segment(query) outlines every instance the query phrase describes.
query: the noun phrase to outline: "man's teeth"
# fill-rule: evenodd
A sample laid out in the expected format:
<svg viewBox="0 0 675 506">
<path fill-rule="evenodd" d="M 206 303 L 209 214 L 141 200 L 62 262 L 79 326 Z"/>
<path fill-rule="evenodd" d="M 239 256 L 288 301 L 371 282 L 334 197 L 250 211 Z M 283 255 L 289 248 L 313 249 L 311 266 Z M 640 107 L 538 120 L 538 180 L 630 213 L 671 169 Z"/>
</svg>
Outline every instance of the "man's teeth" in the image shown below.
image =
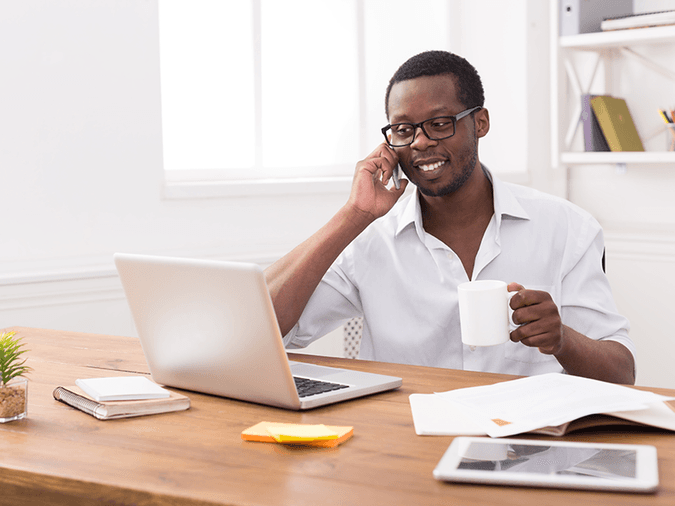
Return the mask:
<svg viewBox="0 0 675 506">
<path fill-rule="evenodd" d="M 435 163 L 427 165 L 420 165 L 419 168 L 424 171 L 431 171 L 436 169 L 445 163 L 445 161 L 440 161 Z"/>
</svg>

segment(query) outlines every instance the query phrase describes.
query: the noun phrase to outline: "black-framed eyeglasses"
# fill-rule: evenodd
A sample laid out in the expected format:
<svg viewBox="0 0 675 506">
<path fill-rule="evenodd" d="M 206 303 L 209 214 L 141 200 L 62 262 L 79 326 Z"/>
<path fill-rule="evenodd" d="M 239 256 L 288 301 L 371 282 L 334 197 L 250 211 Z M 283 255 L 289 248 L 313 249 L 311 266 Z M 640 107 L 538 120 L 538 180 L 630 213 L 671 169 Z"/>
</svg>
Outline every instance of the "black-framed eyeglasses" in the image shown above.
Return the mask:
<svg viewBox="0 0 675 506">
<path fill-rule="evenodd" d="M 453 136 L 456 131 L 456 125 L 459 120 L 482 108 L 480 105 L 461 112 L 453 116 L 441 116 L 432 118 L 419 123 L 399 123 L 385 126 L 381 130 L 388 144 L 392 147 L 404 147 L 412 144 L 415 140 L 417 129 L 421 128 L 426 137 L 431 140 L 442 140 Z"/>
</svg>

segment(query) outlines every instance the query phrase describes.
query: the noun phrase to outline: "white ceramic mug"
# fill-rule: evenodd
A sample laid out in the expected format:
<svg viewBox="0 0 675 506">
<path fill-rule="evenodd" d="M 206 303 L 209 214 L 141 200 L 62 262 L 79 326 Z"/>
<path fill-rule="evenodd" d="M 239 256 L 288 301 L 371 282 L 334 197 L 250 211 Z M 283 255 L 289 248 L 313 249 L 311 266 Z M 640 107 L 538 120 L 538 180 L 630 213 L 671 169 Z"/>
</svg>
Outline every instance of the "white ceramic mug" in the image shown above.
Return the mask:
<svg viewBox="0 0 675 506">
<path fill-rule="evenodd" d="M 507 342 L 510 337 L 510 330 L 517 328 L 512 322 L 511 316 L 512 311 L 509 305 L 510 299 L 516 292 L 508 292 L 506 282 L 496 280 L 479 280 L 460 284 L 458 288 L 459 306 L 462 342 L 470 346 L 492 346 Z"/>
</svg>

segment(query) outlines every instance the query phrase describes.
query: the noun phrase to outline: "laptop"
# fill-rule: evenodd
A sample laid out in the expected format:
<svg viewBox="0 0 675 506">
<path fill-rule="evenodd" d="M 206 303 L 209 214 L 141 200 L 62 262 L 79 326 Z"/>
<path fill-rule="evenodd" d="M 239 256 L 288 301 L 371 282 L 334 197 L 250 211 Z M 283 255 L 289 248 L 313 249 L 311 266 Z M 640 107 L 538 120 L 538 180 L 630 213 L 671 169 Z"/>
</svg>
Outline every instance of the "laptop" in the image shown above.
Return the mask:
<svg viewBox="0 0 675 506">
<path fill-rule="evenodd" d="M 162 385 L 293 410 L 308 409 L 397 388 L 403 383 L 401 378 L 290 361 L 283 346 L 282 338 L 262 269 L 254 263 L 231 262 L 116 253 L 114 259 L 153 380 Z"/>
</svg>

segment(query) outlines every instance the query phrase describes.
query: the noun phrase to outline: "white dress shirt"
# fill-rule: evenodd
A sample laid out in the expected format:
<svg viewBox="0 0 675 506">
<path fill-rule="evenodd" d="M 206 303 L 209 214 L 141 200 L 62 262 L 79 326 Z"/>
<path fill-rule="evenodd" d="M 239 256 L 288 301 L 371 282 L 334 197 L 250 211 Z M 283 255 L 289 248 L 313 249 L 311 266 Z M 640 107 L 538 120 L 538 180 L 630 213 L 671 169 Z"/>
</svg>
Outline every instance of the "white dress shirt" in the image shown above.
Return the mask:
<svg viewBox="0 0 675 506">
<path fill-rule="evenodd" d="M 519 343 L 508 342 L 501 345 L 472 349 L 461 342 L 457 286 L 469 279 L 461 261 L 451 248 L 424 230 L 418 197 L 416 192 L 397 203 L 387 215 L 375 221 L 345 249 L 326 274 L 310 299 L 298 323 L 283 339 L 287 349 L 304 347 L 356 315 L 365 317 L 359 358 L 388 362 L 458 369 L 527 375 L 564 371 L 555 358 Z M 602 269 L 604 242 L 601 227 L 590 214 L 567 201 L 527 187 L 505 183 L 492 175 L 495 212 L 484 234 L 475 262 L 471 280 L 492 279 L 519 283 L 529 289 L 548 291 L 558 307 L 563 323 L 592 339 L 620 341 L 635 357 L 635 348 L 628 335 L 629 321 L 617 313 L 608 281 Z"/>
</svg>

